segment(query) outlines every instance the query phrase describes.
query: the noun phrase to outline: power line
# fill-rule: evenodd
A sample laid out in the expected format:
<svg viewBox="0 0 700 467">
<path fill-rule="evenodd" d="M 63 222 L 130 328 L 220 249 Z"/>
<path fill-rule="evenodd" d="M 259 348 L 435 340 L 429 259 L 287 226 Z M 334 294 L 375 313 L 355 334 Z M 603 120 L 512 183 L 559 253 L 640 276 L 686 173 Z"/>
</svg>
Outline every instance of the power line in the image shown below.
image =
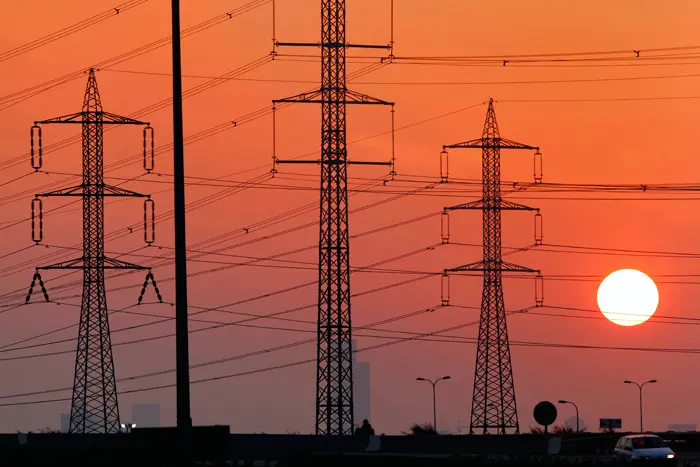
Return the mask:
<svg viewBox="0 0 700 467">
<path fill-rule="evenodd" d="M 700 354 L 700 349 L 689 348 L 636 347 L 575 344 L 564 344 L 547 342 L 525 341 L 511 341 L 511 345 L 522 347 L 531 347 L 588 350 L 602 350 L 673 353 L 682 354 Z M 475 325 L 479 321 L 474 321 L 427 333 L 416 333 L 412 337 L 397 338 L 393 336 L 380 336 L 374 335 L 365 337 L 386 339 L 391 341 L 360 349 L 354 350 L 354 352 L 360 352 L 373 350 L 401 343 L 421 340 L 426 337 L 437 335 Z M 231 373 L 193 380 L 191 384 L 197 384 L 256 374 L 313 363 L 316 359 L 308 359 L 299 361 L 235 373 Z M 0 398 L 13 398 L 55 393 L 64 391 L 68 388 L 61 388 L 34 392 L 1 396 Z M 43 400 L 0 404 L 0 407 L 7 407 L 34 404 L 43 404 L 57 402 L 62 402 L 69 399 L 52 399 Z M 120 394 L 128 394 L 170 388 L 175 384 L 165 384 L 150 387 L 121 391 Z M 450 340 L 446 339 L 439 340 L 440 343 L 475 344 L 475 339 L 461 336 L 451 336 Z M 313 342 L 313 338 L 305 341 L 285 345 L 284 349 L 304 343 Z M 527 308 L 510 314 L 527 314 L 530 310 Z M 305 330 L 283 329 L 286 331 L 309 332 Z M 451 307 L 472 309 L 475 307 L 468 307 L 450 305 Z M 268 352 L 266 350 L 254 352 L 257 355 Z M 244 357 L 243 356 L 229 357 L 237 360 Z M 436 306 L 432 310 L 443 308 L 442 306 Z M 273 327 L 266 327 L 273 330 Z"/>
<path fill-rule="evenodd" d="M 0 97 L 0 111 L 1 111 L 32 98 L 48 90 L 74 80 L 82 76 L 88 68 L 102 69 L 119 64 L 158 49 L 167 46 L 172 40 L 171 36 L 167 36 L 111 58 L 94 64 L 90 67 L 85 68 L 16 92 Z M 203 31 L 239 16 L 271 2 L 273 0 L 253 0 L 245 4 L 190 27 L 182 30 L 180 36 L 184 38 Z"/>
<path fill-rule="evenodd" d="M 642 81 L 649 80 L 677 79 L 694 78 L 700 77 L 698 73 L 680 74 L 645 76 L 587 78 L 557 79 L 531 80 L 485 81 L 356 81 L 355 85 L 405 86 L 441 86 L 512 85 L 585 83 L 608 82 Z M 304 84 L 316 83 L 318 80 L 311 80 L 271 78 L 226 78 L 228 79 L 243 82 L 295 83 Z M 104 71 L 128 74 L 165 77 L 170 77 L 171 73 L 133 70 L 121 70 L 112 68 Z M 183 75 L 183 78 L 200 79 L 217 79 L 216 77 L 204 75 Z"/>
<path fill-rule="evenodd" d="M 149 0 L 129 0 L 103 12 L 44 36 L 1 53 L 0 54 L 0 62 L 6 61 L 46 45 L 52 43 L 102 22 L 119 14 L 137 7 L 147 2 Z"/>
<path fill-rule="evenodd" d="M 300 289 L 315 284 L 315 281 L 303 283 L 293 286 L 247 299 L 241 300 L 214 308 L 203 308 L 199 307 L 201 311 L 189 315 L 194 316 L 205 312 L 216 311 L 228 313 L 233 313 L 223 308 L 244 304 Z M 424 248 L 421 248 L 416 250 L 379 261 L 363 267 L 356 268 L 355 272 L 362 270 L 364 268 L 371 268 L 403 259 L 432 250 L 440 246 L 442 244 L 438 244 Z M 299 308 L 295 308 L 281 313 L 275 313 L 262 317 L 264 318 L 277 316 L 291 312 L 313 307 L 315 305 L 310 305 Z M 393 286 L 385 286 L 357 294 L 355 296 L 360 296 L 385 290 Z M 423 277 L 397 283 L 394 286 L 400 286 L 416 282 L 416 281 L 426 279 L 429 275 Z M 15 347 L 13 343 L 0 348 L 0 352 L 19 350 L 15 348 L 6 349 L 9 346 Z M 17 343 L 23 343 L 48 334 L 45 333 L 28 339 L 24 339 Z M 156 322 L 155 322 L 128 328 L 143 327 L 158 323 Z M 65 342 L 61 341 L 42 344 L 33 347 Z M 122 329 L 112 330 L 112 334 L 126 329 Z M 50 334 L 66 329 L 64 328 L 47 333 Z M 112 316 L 113 315 L 123 310 L 111 311 Z M 374 233 L 373 231 L 368 231 L 367 235 Z M 189 306 L 192 308 L 199 308 L 192 305 Z M 277 256 L 284 255 L 284 253 L 276 255 Z M 357 234 L 361 236 L 365 234 Z"/>
</svg>

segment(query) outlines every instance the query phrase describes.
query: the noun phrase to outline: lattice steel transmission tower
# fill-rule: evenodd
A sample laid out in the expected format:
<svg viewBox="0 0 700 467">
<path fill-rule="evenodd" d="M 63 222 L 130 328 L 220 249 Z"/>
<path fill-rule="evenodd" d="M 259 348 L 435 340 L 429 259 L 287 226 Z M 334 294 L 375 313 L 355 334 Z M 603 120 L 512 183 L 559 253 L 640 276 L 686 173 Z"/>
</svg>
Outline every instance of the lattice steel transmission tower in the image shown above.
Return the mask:
<svg viewBox="0 0 700 467">
<path fill-rule="evenodd" d="M 501 184 L 500 149 L 533 150 L 539 155 L 539 148 L 501 138 L 499 131 L 492 98 L 489 102 L 482 138 L 442 147 L 444 156 L 448 149 L 482 149 L 482 200 L 445 208 L 446 212 L 465 209 L 481 210 L 483 214 L 483 257 L 481 261 L 446 270 L 446 274 L 473 271 L 483 272 L 483 289 L 477 349 L 470 428 L 472 434 L 478 430 L 485 434 L 492 428 L 503 435 L 509 430 L 519 433 L 519 427 L 502 285 L 502 272 L 534 273 L 539 275 L 539 271 L 504 261 L 502 257 L 501 234 L 501 212 L 505 210 L 537 211 L 535 230 L 536 243 L 541 243 L 541 219 L 540 210 L 502 199 Z M 536 293 L 537 305 L 541 305 L 541 299 Z"/>
<path fill-rule="evenodd" d="M 83 287 L 70 421 L 70 433 L 116 433 L 120 431 L 118 403 L 105 288 L 105 269 L 128 270 L 148 270 L 138 303 L 141 303 L 148 281 L 152 283 L 161 302 L 161 297 L 149 268 L 104 256 L 104 198 L 109 197 L 144 197 L 144 233 L 146 244 L 154 243 L 154 203 L 148 196 L 104 183 L 103 164 L 103 133 L 105 125 L 144 125 L 144 167 L 148 169 L 146 137 L 150 134 L 151 142 L 150 148 L 151 164 L 153 155 L 153 130 L 147 123 L 103 111 L 94 70 L 90 70 L 81 112 L 36 122 L 31 130 L 32 166 L 37 172 L 42 166 L 42 141 L 40 124 L 78 124 L 82 126 L 82 184 L 37 195 L 32 202 L 32 239 L 38 244 L 43 240 L 43 222 L 42 197 L 70 196 L 82 198 L 83 212 L 83 253 L 81 257 L 38 268 L 35 273 L 26 299 L 27 304 L 38 281 L 47 302 L 49 298 L 39 271 L 59 269 L 83 270 Z M 34 138 L 38 136 L 38 153 L 34 149 Z"/>
<path fill-rule="evenodd" d="M 273 106 L 279 103 L 313 103 L 322 105 L 321 146 L 321 159 L 317 161 L 280 160 L 273 154 L 274 163 L 312 163 L 321 165 L 318 313 L 316 416 L 316 435 L 353 435 L 354 424 L 350 289 L 350 258 L 348 220 L 347 164 L 384 165 L 393 167 L 393 162 L 372 162 L 348 161 L 346 145 L 346 104 L 385 105 L 392 106 L 395 104 L 346 89 L 346 49 L 354 47 L 368 49 L 392 49 L 389 45 L 347 44 L 345 30 L 345 0 L 321 0 L 321 43 L 291 43 L 277 42 L 276 46 L 305 46 L 321 48 L 321 87 L 317 90 L 273 101 Z"/>
</svg>

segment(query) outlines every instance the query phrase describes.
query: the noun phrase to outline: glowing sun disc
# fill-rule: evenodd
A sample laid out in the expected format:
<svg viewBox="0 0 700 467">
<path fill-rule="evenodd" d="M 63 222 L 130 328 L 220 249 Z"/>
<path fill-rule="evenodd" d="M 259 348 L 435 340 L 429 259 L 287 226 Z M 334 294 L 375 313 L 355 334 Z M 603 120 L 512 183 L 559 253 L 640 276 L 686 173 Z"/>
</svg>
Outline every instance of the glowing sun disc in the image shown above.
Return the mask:
<svg viewBox="0 0 700 467">
<path fill-rule="evenodd" d="M 656 285 L 650 277 L 640 271 L 632 269 L 622 269 L 609 274 L 601 283 L 598 289 L 597 298 L 599 309 L 608 320 L 615 324 L 623 326 L 635 326 L 647 321 L 656 311 L 659 301 L 659 294 Z"/>
</svg>

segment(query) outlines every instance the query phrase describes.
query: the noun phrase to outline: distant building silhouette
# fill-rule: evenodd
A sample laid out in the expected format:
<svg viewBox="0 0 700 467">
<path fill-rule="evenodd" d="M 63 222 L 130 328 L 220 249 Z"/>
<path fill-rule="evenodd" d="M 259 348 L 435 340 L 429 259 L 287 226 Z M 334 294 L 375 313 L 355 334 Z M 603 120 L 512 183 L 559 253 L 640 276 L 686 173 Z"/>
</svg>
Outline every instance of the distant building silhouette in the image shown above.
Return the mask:
<svg viewBox="0 0 700 467">
<path fill-rule="evenodd" d="M 133 404 L 132 409 L 131 420 L 126 420 L 136 425 L 136 428 L 151 428 L 160 427 L 160 404 Z"/>
<path fill-rule="evenodd" d="M 563 426 L 566 428 L 573 429 L 571 430 L 576 430 L 577 426 L 577 417 L 575 416 L 570 416 L 565 422 Z M 583 431 L 587 431 L 588 427 L 585 423 L 584 420 L 579 418 L 578 421 L 579 430 L 583 432 Z"/>
<path fill-rule="evenodd" d="M 372 422 L 371 413 L 371 386 L 370 363 L 358 361 L 354 352 L 352 357 L 354 392 L 353 390 L 354 408 L 354 417 L 355 425 L 358 425 L 362 420 L 366 419 Z M 357 342 L 353 340 L 352 345 L 354 350 L 357 350 Z"/>
<path fill-rule="evenodd" d="M 356 340 L 352 339 L 352 350 L 353 350 L 351 362 L 353 373 L 353 396 L 354 412 L 353 414 L 355 427 L 358 427 L 365 418 L 371 423 L 371 407 L 370 403 L 371 395 L 370 362 L 365 362 L 357 361 L 356 355 L 355 351 L 358 349 Z M 337 361 L 337 351 L 335 346 L 331 346 L 331 361 L 333 365 Z M 347 351 L 347 343 L 342 350 Z"/>
<path fill-rule="evenodd" d="M 70 413 L 61 413 L 60 416 L 60 431 L 63 433 L 68 433 L 70 429 Z"/>
<path fill-rule="evenodd" d="M 695 424 L 672 424 L 668 425 L 668 431 L 671 432 L 696 432 L 697 430 L 697 425 Z"/>
</svg>

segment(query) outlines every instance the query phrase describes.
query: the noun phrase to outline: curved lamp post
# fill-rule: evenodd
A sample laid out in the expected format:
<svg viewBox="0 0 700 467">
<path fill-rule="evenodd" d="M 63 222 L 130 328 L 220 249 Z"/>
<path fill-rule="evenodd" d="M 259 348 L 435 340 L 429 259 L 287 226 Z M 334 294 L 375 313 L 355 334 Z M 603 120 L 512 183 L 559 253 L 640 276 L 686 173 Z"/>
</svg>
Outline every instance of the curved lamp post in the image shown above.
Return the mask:
<svg viewBox="0 0 700 467">
<path fill-rule="evenodd" d="M 579 413 L 577 405 L 573 402 L 565 400 L 559 400 L 558 403 L 561 404 L 570 404 L 574 406 L 575 407 L 576 415 L 576 432 L 578 433 L 580 432 L 579 425 Z"/>
<path fill-rule="evenodd" d="M 419 377 L 415 380 L 420 381 L 425 381 L 429 382 L 432 386 L 433 394 L 433 402 L 434 416 L 434 420 L 433 427 L 437 435 L 436 416 L 436 385 L 438 381 L 451 379 L 451 376 L 444 376 L 440 378 L 433 381 L 429 379 Z"/>
<path fill-rule="evenodd" d="M 647 384 L 655 383 L 658 381 L 654 379 L 641 383 L 641 384 L 633 381 L 627 380 L 624 381 L 625 384 L 632 384 L 636 385 L 639 389 L 640 399 L 639 397 L 640 403 L 640 433 L 643 433 L 643 412 L 642 395 L 642 391 L 643 387 Z"/>
</svg>

